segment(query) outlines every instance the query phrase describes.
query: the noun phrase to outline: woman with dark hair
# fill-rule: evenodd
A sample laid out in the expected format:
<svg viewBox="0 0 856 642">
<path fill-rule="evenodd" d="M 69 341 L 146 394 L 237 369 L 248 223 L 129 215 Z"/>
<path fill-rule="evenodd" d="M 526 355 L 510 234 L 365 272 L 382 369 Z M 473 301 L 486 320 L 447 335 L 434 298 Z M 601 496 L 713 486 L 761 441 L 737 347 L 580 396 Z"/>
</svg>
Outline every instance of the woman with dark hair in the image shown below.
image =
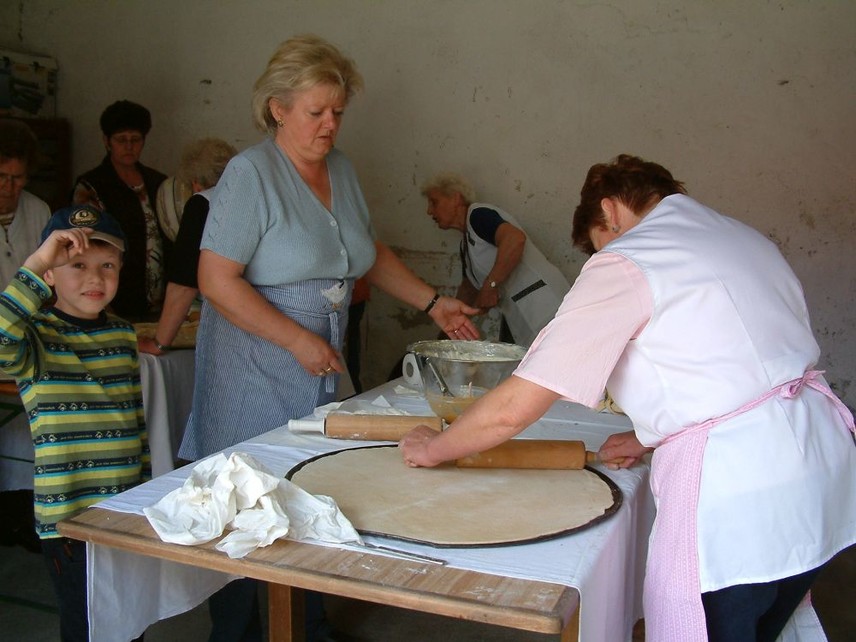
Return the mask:
<svg viewBox="0 0 856 642">
<path fill-rule="evenodd" d="M 74 204 L 88 204 L 111 214 L 120 224 L 127 238 L 127 245 L 120 277 L 120 287 L 112 304 L 113 310 L 119 315 L 133 321 L 142 320 L 155 314 L 161 309 L 164 293 L 164 262 L 167 242 L 159 225 L 155 210 L 157 190 L 167 176 L 138 162 L 151 126 L 151 115 L 145 107 L 123 99 L 108 106 L 101 115 L 100 125 L 107 154 L 99 166 L 81 175 L 76 181 L 72 198 Z"/>
<path fill-rule="evenodd" d="M 758 232 L 691 199 L 666 168 L 624 155 L 590 169 L 574 216 L 573 240 L 591 256 L 552 322 L 535 341 L 513 376 L 475 403 L 441 435 L 422 427 L 406 435 L 400 444 L 408 466 L 430 466 L 492 447 L 520 432 L 561 397 L 595 408 L 605 388 L 633 421 L 634 431 L 610 436 L 598 452 L 602 460 L 626 468 L 653 450 L 651 486 L 657 506 L 643 591 L 647 640 L 771 641 L 782 632 L 822 566 L 838 552 L 856 542 L 856 458 L 853 417 L 815 368 L 819 355 L 800 283 L 774 244 Z"/>
</svg>

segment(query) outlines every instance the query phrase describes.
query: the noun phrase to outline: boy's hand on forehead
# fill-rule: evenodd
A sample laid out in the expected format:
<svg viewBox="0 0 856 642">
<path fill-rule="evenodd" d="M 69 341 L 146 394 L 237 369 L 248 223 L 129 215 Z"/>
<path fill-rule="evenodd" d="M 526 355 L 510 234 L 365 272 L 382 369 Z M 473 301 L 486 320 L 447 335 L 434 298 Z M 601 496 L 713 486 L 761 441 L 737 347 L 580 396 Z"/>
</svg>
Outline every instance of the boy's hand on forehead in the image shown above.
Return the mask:
<svg viewBox="0 0 856 642">
<path fill-rule="evenodd" d="M 81 254 L 89 248 L 89 237 L 93 231 L 92 228 L 84 227 L 53 231 L 37 250 L 25 261 L 24 266 L 41 277 L 49 269 L 62 266 Z"/>
</svg>

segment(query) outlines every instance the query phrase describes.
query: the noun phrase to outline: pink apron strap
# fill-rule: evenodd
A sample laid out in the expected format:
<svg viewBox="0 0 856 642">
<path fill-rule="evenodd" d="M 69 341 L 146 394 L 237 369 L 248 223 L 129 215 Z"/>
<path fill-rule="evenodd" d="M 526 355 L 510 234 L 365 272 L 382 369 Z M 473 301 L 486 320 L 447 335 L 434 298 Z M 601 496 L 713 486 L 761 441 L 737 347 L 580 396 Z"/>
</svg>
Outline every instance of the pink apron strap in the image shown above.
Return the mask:
<svg viewBox="0 0 856 642">
<path fill-rule="evenodd" d="M 709 431 L 715 426 L 760 405 L 775 396 L 794 398 L 807 386 L 824 394 L 832 401 L 850 431 L 856 432 L 853 416 L 846 407 L 818 378 L 823 372 L 811 369 L 798 379 L 782 384 L 734 411 L 692 426 L 667 438 L 656 449 L 653 456 L 651 486 L 657 501 L 657 514 L 651 538 L 643 594 L 646 629 L 646 639 L 658 642 L 703 642 L 707 640 L 705 616 L 701 598 L 697 537 L 697 516 L 700 481 L 703 457 Z"/>
</svg>

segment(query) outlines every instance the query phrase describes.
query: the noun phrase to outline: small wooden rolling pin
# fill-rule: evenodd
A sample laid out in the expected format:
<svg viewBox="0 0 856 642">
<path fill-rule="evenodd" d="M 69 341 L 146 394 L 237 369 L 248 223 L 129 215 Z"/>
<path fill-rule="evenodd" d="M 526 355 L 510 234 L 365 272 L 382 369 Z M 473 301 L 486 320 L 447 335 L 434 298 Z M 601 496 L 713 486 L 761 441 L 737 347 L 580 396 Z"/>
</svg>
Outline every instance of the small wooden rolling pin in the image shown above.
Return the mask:
<svg viewBox="0 0 856 642">
<path fill-rule="evenodd" d="M 598 462 L 596 453 L 586 451 L 583 441 L 514 439 L 503 443 L 486 451 L 455 460 L 456 466 L 463 468 L 491 468 L 571 470 L 584 468 L 587 463 Z"/>
<path fill-rule="evenodd" d="M 386 441 L 398 441 L 408 432 L 419 425 L 425 425 L 439 432 L 442 428 L 442 418 L 435 416 L 392 415 L 351 414 L 330 412 L 325 419 L 324 433 L 328 438 L 359 440 Z"/>
</svg>

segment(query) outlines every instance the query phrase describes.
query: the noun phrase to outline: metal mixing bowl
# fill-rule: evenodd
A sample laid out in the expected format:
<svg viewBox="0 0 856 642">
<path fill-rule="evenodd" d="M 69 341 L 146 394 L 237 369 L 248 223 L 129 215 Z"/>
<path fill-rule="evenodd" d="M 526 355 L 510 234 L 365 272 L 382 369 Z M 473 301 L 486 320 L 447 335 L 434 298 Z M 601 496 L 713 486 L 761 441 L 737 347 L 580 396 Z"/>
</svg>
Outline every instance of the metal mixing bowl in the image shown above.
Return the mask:
<svg viewBox="0 0 856 642">
<path fill-rule="evenodd" d="M 404 378 L 411 384 L 421 383 L 428 402 L 434 412 L 448 422 L 452 421 L 479 397 L 495 387 L 512 373 L 525 354 L 526 349 L 514 344 L 479 341 L 445 340 L 418 341 L 408 346 L 403 369 Z"/>
</svg>

